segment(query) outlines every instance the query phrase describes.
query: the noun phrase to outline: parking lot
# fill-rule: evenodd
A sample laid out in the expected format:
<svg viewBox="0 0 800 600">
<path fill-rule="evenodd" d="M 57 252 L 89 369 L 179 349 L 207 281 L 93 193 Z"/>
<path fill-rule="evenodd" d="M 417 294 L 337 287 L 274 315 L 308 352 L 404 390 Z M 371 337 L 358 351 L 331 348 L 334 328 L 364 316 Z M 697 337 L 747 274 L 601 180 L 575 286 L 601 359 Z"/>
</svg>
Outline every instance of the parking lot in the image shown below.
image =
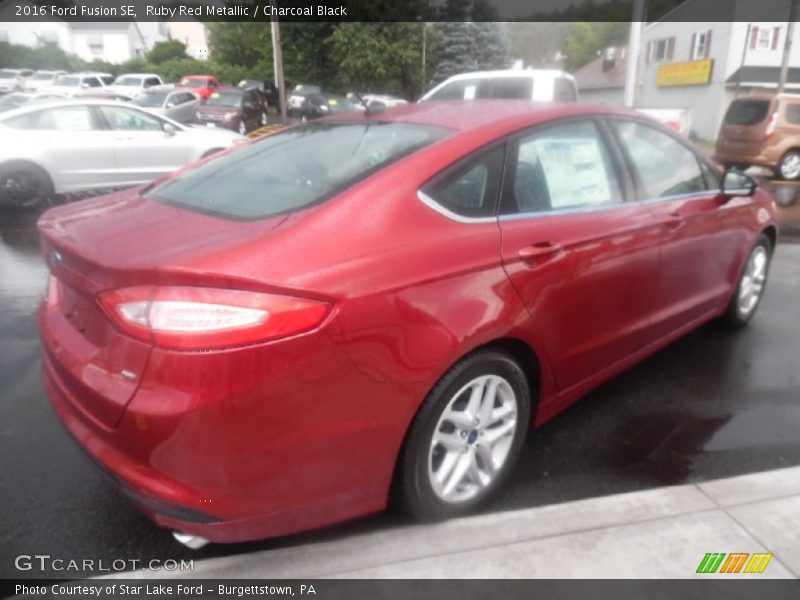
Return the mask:
<svg viewBox="0 0 800 600">
<path fill-rule="evenodd" d="M 776 254 L 768 290 L 757 317 L 746 330 L 735 332 L 708 324 L 597 390 L 567 412 L 530 435 L 509 487 L 486 511 L 495 512 L 741 474 L 800 464 L 800 409 L 796 402 L 800 379 L 797 368 L 800 331 L 788 325 L 800 321 L 800 245 L 795 245 L 794 207 L 784 210 L 786 240 Z M 198 558 L 295 545 L 313 540 L 342 538 L 364 530 L 373 531 L 409 522 L 393 511 L 321 531 L 244 545 L 211 545 L 196 553 L 182 547 L 135 510 L 86 464 L 51 410 L 39 379 L 41 363 L 35 312 L 45 287 L 46 270 L 37 252 L 36 213 L 3 213 L 0 219 L 0 337 L 4 351 L 0 355 L 0 426 L 3 511 L 0 515 L 0 546 L 4 557 L 40 553 L 72 559 L 102 561 Z M 9 559 L 0 566 L 3 577 L 20 576 Z M 30 571 L 24 577 L 59 576 L 57 572 Z"/>
</svg>

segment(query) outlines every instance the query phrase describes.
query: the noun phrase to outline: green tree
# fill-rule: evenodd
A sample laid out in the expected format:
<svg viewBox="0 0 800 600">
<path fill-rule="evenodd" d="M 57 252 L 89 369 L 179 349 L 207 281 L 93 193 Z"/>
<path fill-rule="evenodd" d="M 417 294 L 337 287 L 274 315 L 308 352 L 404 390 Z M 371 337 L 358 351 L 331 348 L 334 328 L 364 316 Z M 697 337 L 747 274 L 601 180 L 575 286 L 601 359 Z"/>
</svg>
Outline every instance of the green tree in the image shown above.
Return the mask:
<svg viewBox="0 0 800 600">
<path fill-rule="evenodd" d="M 422 25 L 415 23 L 380 23 L 346 22 L 336 27 L 328 41 L 331 55 L 338 67 L 335 84 L 341 91 L 381 92 L 399 95 L 411 99 L 418 95 L 421 83 L 422 42 Z"/>
<path fill-rule="evenodd" d="M 253 67 L 265 61 L 271 61 L 272 53 L 270 23 L 265 21 L 257 22 L 211 22 L 205 23 L 209 34 L 209 48 L 211 57 L 216 61 L 246 67 Z"/>
<path fill-rule="evenodd" d="M 157 42 L 147 54 L 145 59 L 154 64 L 161 64 L 167 61 L 172 60 L 187 58 L 186 49 L 186 45 L 178 40 L 173 40 L 162 42 Z"/>
<path fill-rule="evenodd" d="M 509 66 L 509 46 L 504 24 L 494 22 L 443 22 L 435 25 L 439 37 L 438 50 L 436 53 L 433 80 L 436 84 L 455 74 L 478 70 L 503 68 Z"/>
</svg>

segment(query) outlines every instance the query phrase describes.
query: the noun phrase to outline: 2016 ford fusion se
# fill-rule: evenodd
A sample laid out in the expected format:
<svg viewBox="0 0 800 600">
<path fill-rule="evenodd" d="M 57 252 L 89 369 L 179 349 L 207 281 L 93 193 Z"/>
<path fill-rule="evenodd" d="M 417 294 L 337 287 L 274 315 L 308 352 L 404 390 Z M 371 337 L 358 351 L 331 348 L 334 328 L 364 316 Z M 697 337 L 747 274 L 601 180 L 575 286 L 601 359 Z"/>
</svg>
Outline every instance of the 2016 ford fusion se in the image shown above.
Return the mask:
<svg viewBox="0 0 800 600">
<path fill-rule="evenodd" d="M 86 452 L 137 506 L 188 544 L 250 540 L 313 528 L 383 509 L 392 495 L 420 520 L 466 514 L 497 491 L 516 460 L 528 428 L 544 423 L 601 382 L 714 317 L 742 326 L 752 317 L 762 295 L 777 234 L 771 197 L 739 172 L 722 173 L 689 143 L 641 114 L 603 107 L 487 101 L 409 105 L 380 115 L 350 114 L 290 128 L 140 188 L 49 210 L 39 221 L 43 252 L 51 272 L 48 294 L 40 311 L 46 389 L 61 420 Z"/>
</svg>

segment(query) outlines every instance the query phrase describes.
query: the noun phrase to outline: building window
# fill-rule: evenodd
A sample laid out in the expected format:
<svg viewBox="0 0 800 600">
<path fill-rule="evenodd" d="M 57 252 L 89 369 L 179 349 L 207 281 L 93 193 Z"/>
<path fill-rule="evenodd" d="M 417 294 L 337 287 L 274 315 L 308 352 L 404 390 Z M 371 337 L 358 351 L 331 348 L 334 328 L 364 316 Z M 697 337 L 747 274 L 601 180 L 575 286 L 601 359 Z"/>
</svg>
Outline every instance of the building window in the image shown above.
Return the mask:
<svg viewBox="0 0 800 600">
<path fill-rule="evenodd" d="M 102 35 L 99 34 L 89 35 L 87 41 L 90 51 L 94 57 L 102 57 L 104 48 Z"/>
<path fill-rule="evenodd" d="M 648 62 L 663 62 L 672 60 L 674 53 L 675 41 L 674 37 L 651 40 L 648 44 L 648 53 L 647 51 Z"/>
<path fill-rule="evenodd" d="M 712 31 L 709 30 L 693 33 L 691 47 L 690 60 L 699 60 L 708 58 L 710 54 Z"/>
<path fill-rule="evenodd" d="M 757 50 L 778 50 L 781 27 L 765 27 L 753 26 L 751 30 L 750 45 L 750 49 Z"/>
</svg>

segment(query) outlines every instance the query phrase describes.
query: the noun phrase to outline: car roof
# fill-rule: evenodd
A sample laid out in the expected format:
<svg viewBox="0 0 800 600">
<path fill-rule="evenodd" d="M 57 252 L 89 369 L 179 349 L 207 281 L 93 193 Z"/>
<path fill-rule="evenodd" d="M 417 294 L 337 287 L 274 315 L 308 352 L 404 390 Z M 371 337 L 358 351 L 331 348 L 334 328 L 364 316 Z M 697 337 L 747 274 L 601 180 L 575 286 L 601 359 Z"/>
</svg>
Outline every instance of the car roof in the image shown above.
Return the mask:
<svg viewBox="0 0 800 600">
<path fill-rule="evenodd" d="M 147 88 L 140 93 L 161 92 L 159 93 L 178 91 L 184 93 L 188 90 L 178 90 L 174 84 L 166 84 L 162 85 L 158 85 Z"/>
<path fill-rule="evenodd" d="M 159 77 L 157 74 L 153 73 L 126 73 L 118 75 L 118 78 L 130 76 L 131 77 Z"/>
<path fill-rule="evenodd" d="M 181 78 L 182 79 L 188 79 L 207 80 L 214 79 L 215 77 L 211 75 L 187 75 Z"/>
<path fill-rule="evenodd" d="M 141 110 L 144 108 L 129 103 L 105 98 L 94 98 L 82 97 L 71 99 L 62 99 L 37 103 L 33 105 L 27 105 L 5 112 L 0 115 L 0 121 L 30 112 L 53 109 L 65 106 L 87 105 L 98 106 L 124 106 Z"/>
<path fill-rule="evenodd" d="M 451 101 L 412 103 L 399 106 L 371 116 L 364 113 L 351 113 L 328 118 L 334 120 L 347 120 L 408 123 L 443 127 L 458 131 L 467 131 L 486 126 L 492 126 L 499 131 L 511 131 L 560 118 L 575 116 L 606 115 L 625 115 L 652 120 L 632 110 L 608 106 L 577 103 L 547 103 L 522 100 L 477 100 L 473 101 Z"/>
<path fill-rule="evenodd" d="M 451 77 L 444 81 L 456 81 L 475 78 L 479 79 L 504 78 L 514 77 L 519 78 L 528 78 L 545 77 L 550 78 L 561 77 L 574 78 L 564 71 L 553 69 L 507 69 L 505 70 L 496 70 L 478 71 L 463 73 Z"/>
</svg>

